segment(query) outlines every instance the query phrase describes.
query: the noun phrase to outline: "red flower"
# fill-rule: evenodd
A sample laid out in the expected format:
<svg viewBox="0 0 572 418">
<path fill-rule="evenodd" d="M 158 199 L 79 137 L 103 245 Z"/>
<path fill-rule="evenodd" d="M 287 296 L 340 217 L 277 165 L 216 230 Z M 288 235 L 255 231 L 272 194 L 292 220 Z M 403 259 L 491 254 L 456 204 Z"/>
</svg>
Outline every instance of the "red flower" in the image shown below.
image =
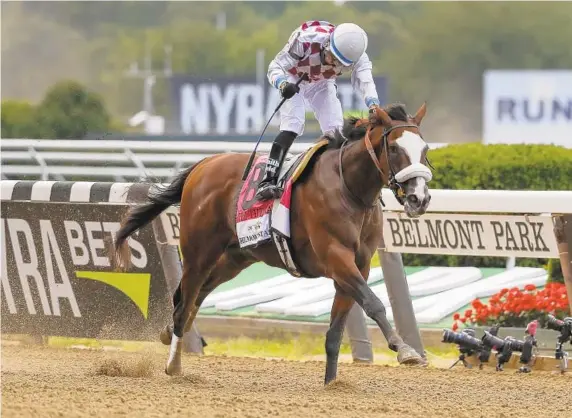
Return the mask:
<svg viewBox="0 0 572 418">
<path fill-rule="evenodd" d="M 455 331 L 457 331 L 458 327 L 458 324 L 455 322 L 452 326 L 452 330 Z"/>
<path fill-rule="evenodd" d="M 523 291 L 517 287 L 506 288 L 491 296 L 487 304 L 483 304 L 478 298 L 473 300 L 469 309 L 464 312 L 464 316 L 458 313 L 454 315 L 457 330 L 461 323 L 471 323 L 481 325 L 489 325 L 494 322 L 504 326 L 521 326 L 523 321 L 543 317 L 550 313 L 560 317 L 570 315 L 569 300 L 565 285 L 557 283 L 549 283 L 541 290 L 537 289 L 535 285 L 530 284 L 523 286 Z"/>
</svg>

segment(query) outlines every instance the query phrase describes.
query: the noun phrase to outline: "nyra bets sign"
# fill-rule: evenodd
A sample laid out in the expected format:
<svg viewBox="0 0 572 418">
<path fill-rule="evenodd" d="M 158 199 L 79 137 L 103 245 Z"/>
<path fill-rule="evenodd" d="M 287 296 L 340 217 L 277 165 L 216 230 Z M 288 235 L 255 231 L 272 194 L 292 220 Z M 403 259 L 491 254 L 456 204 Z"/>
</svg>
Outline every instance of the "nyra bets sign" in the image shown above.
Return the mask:
<svg viewBox="0 0 572 418">
<path fill-rule="evenodd" d="M 114 272 L 106 250 L 106 240 L 115 236 L 125 209 L 123 205 L 116 205 L 3 201 L 0 223 L 0 274 L 1 326 L 2 332 L 75 337 L 143 340 L 157 333 L 170 319 L 170 295 L 168 294 L 152 228 L 148 226 L 135 233 L 129 240 L 132 268 L 126 272 Z"/>
<path fill-rule="evenodd" d="M 513 144 L 517 143 L 536 144 L 553 144 L 572 148 L 572 71 L 547 71 L 535 70 L 531 71 L 485 71 L 483 82 L 483 143 L 500 143 Z"/>
<path fill-rule="evenodd" d="M 388 252 L 455 255 L 494 256 L 506 257 L 559 258 L 556 240 L 553 231 L 552 219 L 548 216 L 502 216 L 478 215 L 426 214 L 413 220 L 403 214 L 387 212 L 384 215 L 384 241 Z"/>
</svg>

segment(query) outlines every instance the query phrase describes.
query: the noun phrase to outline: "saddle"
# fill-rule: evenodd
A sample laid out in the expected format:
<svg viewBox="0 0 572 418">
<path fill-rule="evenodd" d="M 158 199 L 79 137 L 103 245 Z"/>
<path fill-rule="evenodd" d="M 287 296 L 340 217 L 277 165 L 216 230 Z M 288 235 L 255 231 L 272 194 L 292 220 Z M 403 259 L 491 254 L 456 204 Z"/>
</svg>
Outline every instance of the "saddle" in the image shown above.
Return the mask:
<svg viewBox="0 0 572 418">
<path fill-rule="evenodd" d="M 326 138 L 296 156 L 291 154 L 287 155 L 278 176 L 277 185 L 284 190 L 280 199 L 261 201 L 257 200 L 255 196 L 260 182 L 262 180 L 268 155 L 258 155 L 240 191 L 237 203 L 236 220 L 236 230 L 239 242 L 240 248 L 250 248 L 259 246 L 273 240 L 287 271 L 298 278 L 302 276 L 293 259 L 290 241 L 290 213 L 292 190 L 296 183 L 306 171 L 312 162 L 325 148 L 329 142 Z"/>
</svg>

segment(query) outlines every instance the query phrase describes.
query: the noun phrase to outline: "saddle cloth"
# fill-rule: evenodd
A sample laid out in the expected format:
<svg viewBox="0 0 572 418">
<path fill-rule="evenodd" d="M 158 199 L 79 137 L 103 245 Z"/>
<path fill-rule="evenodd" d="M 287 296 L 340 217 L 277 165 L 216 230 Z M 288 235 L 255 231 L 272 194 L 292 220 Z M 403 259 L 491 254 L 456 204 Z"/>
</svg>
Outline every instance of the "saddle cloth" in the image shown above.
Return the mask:
<svg viewBox="0 0 572 418">
<path fill-rule="evenodd" d="M 286 157 L 278 176 L 278 184 L 283 190 L 282 196 L 278 199 L 265 201 L 258 201 L 255 196 L 259 184 L 263 177 L 268 156 L 263 154 L 257 157 L 240 191 L 237 204 L 236 219 L 236 229 L 240 247 L 249 248 L 258 246 L 273 240 L 285 265 L 286 269 L 292 274 L 299 277 L 300 273 L 293 260 L 290 242 L 290 210 L 293 187 L 318 151 L 324 149 L 328 142 L 327 140 L 322 140 L 297 156 L 290 154 Z"/>
</svg>

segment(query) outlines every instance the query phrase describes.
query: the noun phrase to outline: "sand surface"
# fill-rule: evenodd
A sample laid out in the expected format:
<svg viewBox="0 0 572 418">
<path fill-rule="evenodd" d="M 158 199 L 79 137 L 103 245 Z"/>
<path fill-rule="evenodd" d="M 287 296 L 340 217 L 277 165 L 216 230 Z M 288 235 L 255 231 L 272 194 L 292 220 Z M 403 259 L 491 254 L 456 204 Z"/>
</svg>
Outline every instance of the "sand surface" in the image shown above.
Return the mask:
<svg viewBox="0 0 572 418">
<path fill-rule="evenodd" d="M 185 376 L 172 378 L 163 373 L 167 352 L 123 352 L 18 346 L 2 346 L 2 417 L 156 417 L 179 416 L 214 417 L 448 417 L 569 417 L 572 401 L 572 377 L 537 371 L 527 375 L 517 374 L 512 370 L 500 373 L 459 368 L 448 370 L 432 368 L 425 369 L 376 365 L 340 364 L 337 382 L 327 388 L 323 387 L 324 363 L 320 361 L 302 362 L 248 358 L 183 355 Z"/>
</svg>

